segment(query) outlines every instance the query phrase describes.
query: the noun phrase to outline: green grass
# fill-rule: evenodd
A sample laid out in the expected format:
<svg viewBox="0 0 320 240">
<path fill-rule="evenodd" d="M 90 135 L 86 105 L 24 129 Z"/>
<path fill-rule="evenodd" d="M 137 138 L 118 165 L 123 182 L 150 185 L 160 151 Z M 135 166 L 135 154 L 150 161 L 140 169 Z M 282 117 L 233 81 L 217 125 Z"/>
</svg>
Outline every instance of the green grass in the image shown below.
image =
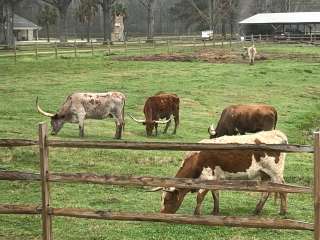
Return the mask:
<svg viewBox="0 0 320 240">
<path fill-rule="evenodd" d="M 84 54 L 77 58 L 69 57 L 55 60 L 53 56 L 49 57 L 41 57 L 38 61 L 30 57 L 20 57 L 16 66 L 11 59 L 0 58 L 0 138 L 37 138 L 37 122 L 49 120 L 35 112 L 35 100 L 38 95 L 42 108 L 51 111 L 57 110 L 68 94 L 77 91 L 87 91 L 98 92 L 116 90 L 123 91 L 127 95 L 126 110 L 141 118 L 144 101 L 147 97 L 159 91 L 174 92 L 181 96 L 181 124 L 175 137 L 169 134 L 149 138 L 145 136 L 145 128 L 127 119 L 124 140 L 195 142 L 208 137 L 207 128 L 209 124 L 216 123 L 223 108 L 231 104 L 242 103 L 267 103 L 276 107 L 279 114 L 278 128 L 288 135 L 290 143 L 305 144 L 312 144 L 312 131 L 319 127 L 320 105 L 319 63 L 305 60 L 305 54 L 311 53 L 320 55 L 320 49 L 313 47 L 302 47 L 286 45 L 261 45 L 258 52 L 277 52 L 302 54 L 301 60 L 271 60 L 260 62 L 253 66 L 242 64 L 210 64 L 198 62 L 137 62 L 113 61 L 108 57 L 100 55 L 93 57 Z M 55 239 L 201 239 L 205 238 L 216 239 L 312 239 L 311 232 L 177 225 L 111 221 L 83 220 L 55 217 L 53 225 Z M 130 175 L 173 176 L 179 167 L 184 154 L 182 152 L 148 151 L 50 149 L 50 169 L 55 172 L 90 172 L 99 174 Z M 160 193 L 146 193 L 142 188 L 68 184 L 52 184 L 53 207 L 74 207 L 135 212 L 158 212 L 160 205 Z M 26 216 L 0 215 L 0 239 L 41 239 L 41 224 L 39 216 Z M 0 149 L 0 169 L 39 172 L 38 151 L 36 147 Z M 23 204 L 40 204 L 40 187 L 38 183 L 12 182 L 0 181 L 0 203 Z M 287 182 L 309 186 L 313 180 L 313 167 L 312 154 L 289 154 L 286 163 L 285 178 Z M 221 210 L 223 215 L 250 216 L 259 195 L 248 193 L 222 192 L 221 197 Z M 313 214 L 313 203 L 310 195 L 289 195 L 289 214 L 285 217 L 312 222 Z M 85 140 L 112 140 L 115 128 L 112 120 L 96 121 L 90 120 L 85 123 Z M 78 139 L 78 125 L 66 124 L 58 136 L 50 139 Z M 195 204 L 195 194 L 189 194 L 178 212 L 192 214 Z M 270 199 L 263 212 L 263 217 L 278 217 L 278 208 Z M 212 202 L 208 194 L 203 210 L 204 214 L 210 214 Z M 153 53 L 151 49 L 143 53 Z"/>
</svg>

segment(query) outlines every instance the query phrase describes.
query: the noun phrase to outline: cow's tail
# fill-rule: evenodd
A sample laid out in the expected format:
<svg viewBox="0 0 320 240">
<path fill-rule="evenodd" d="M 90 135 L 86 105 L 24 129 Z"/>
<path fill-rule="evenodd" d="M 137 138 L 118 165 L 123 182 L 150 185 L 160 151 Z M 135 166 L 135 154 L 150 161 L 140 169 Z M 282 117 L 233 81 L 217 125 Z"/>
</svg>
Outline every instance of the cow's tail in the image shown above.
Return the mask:
<svg viewBox="0 0 320 240">
<path fill-rule="evenodd" d="M 278 117 L 277 111 L 275 111 L 275 116 L 274 129 L 276 129 L 276 128 Z"/>
<path fill-rule="evenodd" d="M 122 108 L 122 119 L 123 123 L 122 124 L 122 129 L 124 133 L 125 127 L 125 121 L 124 117 L 125 113 L 125 97 L 124 100 Z"/>
</svg>

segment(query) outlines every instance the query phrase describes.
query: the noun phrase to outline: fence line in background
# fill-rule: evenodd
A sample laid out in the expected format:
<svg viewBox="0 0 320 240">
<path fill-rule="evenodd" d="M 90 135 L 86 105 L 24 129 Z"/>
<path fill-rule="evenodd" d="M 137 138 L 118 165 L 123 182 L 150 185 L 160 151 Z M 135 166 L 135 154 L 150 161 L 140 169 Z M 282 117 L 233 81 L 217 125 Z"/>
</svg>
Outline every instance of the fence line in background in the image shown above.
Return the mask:
<svg viewBox="0 0 320 240">
<path fill-rule="evenodd" d="M 40 159 L 40 174 L 18 172 L 0 171 L 0 180 L 7 180 L 40 181 L 42 202 L 40 206 L 28 205 L 14 205 L 4 204 L 0 205 L 0 214 L 42 214 L 42 238 L 45 240 L 53 240 L 52 227 L 52 216 L 58 216 L 93 219 L 115 220 L 128 221 L 142 221 L 161 222 L 181 224 L 198 224 L 210 226 L 226 226 L 256 228 L 289 229 L 304 230 L 314 230 L 314 239 L 320 240 L 320 192 L 320 133 L 315 133 L 315 138 L 314 149 L 310 146 L 288 145 L 248 145 L 226 144 L 221 145 L 205 144 L 165 143 L 112 142 L 64 141 L 56 141 L 48 140 L 47 124 L 41 123 L 39 126 L 39 141 L 27 140 L 16 140 L 0 139 L 0 147 L 28 146 L 39 145 Z M 306 152 L 310 153 L 314 152 L 314 176 L 315 182 L 313 190 L 315 211 L 314 224 L 287 219 L 275 219 L 252 217 L 239 217 L 235 216 L 231 217 L 219 216 L 198 216 L 175 214 L 143 213 L 124 213 L 86 209 L 58 208 L 52 208 L 50 200 L 50 195 L 49 182 L 58 182 L 71 183 L 69 182 L 104 184 L 131 186 L 155 186 L 185 188 L 220 190 L 246 191 L 269 192 L 304 193 L 312 193 L 311 188 L 283 184 L 266 183 L 258 181 L 221 181 L 213 180 L 209 181 L 193 179 L 159 178 L 155 177 L 101 176 L 93 174 L 87 174 L 51 173 L 49 169 L 49 162 L 48 155 L 49 147 L 86 148 L 153 150 L 170 150 L 185 151 L 197 149 L 200 150 L 233 150 L 231 149 L 243 150 L 247 149 L 252 150 L 296 152 Z"/>
</svg>

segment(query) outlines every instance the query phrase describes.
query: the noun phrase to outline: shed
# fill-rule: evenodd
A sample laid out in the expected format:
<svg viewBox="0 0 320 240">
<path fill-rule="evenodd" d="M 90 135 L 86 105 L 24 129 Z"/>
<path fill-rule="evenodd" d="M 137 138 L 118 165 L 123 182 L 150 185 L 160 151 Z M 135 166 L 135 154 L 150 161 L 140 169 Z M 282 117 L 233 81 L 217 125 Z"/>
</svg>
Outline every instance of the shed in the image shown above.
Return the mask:
<svg viewBox="0 0 320 240">
<path fill-rule="evenodd" d="M 261 31 L 267 31 L 270 33 L 279 33 L 279 32 L 283 33 L 287 31 L 287 30 L 292 33 L 310 34 L 319 31 L 320 17 L 320 12 L 288 12 L 284 13 L 263 13 L 257 14 L 241 21 L 239 23 L 242 29 L 245 28 L 250 29 L 251 33 L 257 33 L 261 34 Z M 260 32 L 257 32 L 257 29 L 260 29 Z"/>
<path fill-rule="evenodd" d="M 14 16 L 14 24 L 13 26 L 14 34 L 16 38 L 16 40 L 21 41 L 30 41 L 34 40 L 34 31 L 36 34 L 36 40 L 38 40 L 38 31 L 41 30 L 41 27 L 32 22 L 31 21 L 16 14 Z"/>
</svg>

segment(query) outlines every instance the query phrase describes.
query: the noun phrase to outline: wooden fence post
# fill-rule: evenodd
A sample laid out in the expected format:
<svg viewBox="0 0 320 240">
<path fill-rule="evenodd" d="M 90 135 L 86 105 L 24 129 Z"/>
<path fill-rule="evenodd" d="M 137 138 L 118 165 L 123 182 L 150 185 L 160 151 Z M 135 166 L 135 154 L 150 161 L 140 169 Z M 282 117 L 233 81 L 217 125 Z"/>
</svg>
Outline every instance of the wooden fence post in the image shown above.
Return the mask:
<svg viewBox="0 0 320 240">
<path fill-rule="evenodd" d="M 125 47 L 125 53 L 127 56 L 128 50 L 127 41 L 126 40 L 124 41 Z"/>
<path fill-rule="evenodd" d="M 57 60 L 58 56 L 58 51 L 57 42 L 55 42 L 55 57 Z"/>
<path fill-rule="evenodd" d="M 314 216 L 315 217 L 314 222 L 314 239 L 316 240 L 320 240 L 320 132 L 318 132 L 314 134 L 315 141 L 314 144 L 314 207 L 315 211 Z"/>
<path fill-rule="evenodd" d="M 91 41 L 91 51 L 93 57 L 94 55 L 94 49 L 92 39 Z"/>
<path fill-rule="evenodd" d="M 16 41 L 14 44 L 14 59 L 15 65 L 17 62 L 17 58 L 16 45 Z"/>
<path fill-rule="evenodd" d="M 38 59 L 38 47 L 36 42 L 35 47 L 35 57 L 37 61 Z"/>
<path fill-rule="evenodd" d="M 169 40 L 167 40 L 167 53 L 169 54 L 170 53 L 170 49 Z"/>
<path fill-rule="evenodd" d="M 77 56 L 77 50 L 76 41 L 74 41 L 74 54 L 76 58 Z"/>
<path fill-rule="evenodd" d="M 52 217 L 49 213 L 50 205 L 50 194 L 48 178 L 49 171 L 48 156 L 49 151 L 47 150 L 49 149 L 47 143 L 48 132 L 48 128 L 46 123 L 40 123 L 39 126 L 39 142 L 40 164 L 41 187 L 42 203 L 42 234 L 43 240 L 52 240 Z"/>
<path fill-rule="evenodd" d="M 112 55 L 111 54 L 111 43 L 108 39 L 107 43 L 108 47 L 108 56 Z"/>
<path fill-rule="evenodd" d="M 140 55 L 142 55 L 142 44 L 140 38 L 139 40 L 139 45 Z"/>
</svg>

